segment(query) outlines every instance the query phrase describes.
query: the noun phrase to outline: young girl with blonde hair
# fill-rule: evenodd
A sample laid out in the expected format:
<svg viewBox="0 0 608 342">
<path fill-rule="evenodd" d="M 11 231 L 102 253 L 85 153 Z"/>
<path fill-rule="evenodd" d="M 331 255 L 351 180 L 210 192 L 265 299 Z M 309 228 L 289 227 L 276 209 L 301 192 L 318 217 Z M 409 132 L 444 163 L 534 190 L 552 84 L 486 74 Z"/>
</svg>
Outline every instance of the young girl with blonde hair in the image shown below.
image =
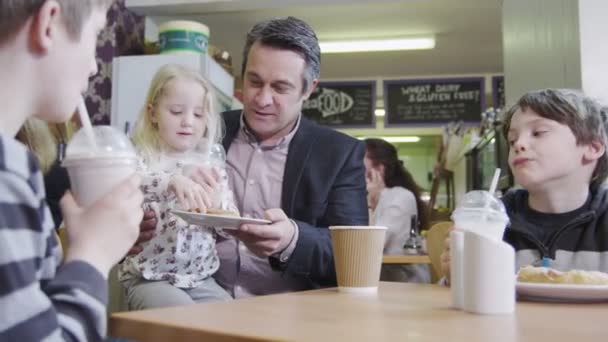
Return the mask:
<svg viewBox="0 0 608 342">
<path fill-rule="evenodd" d="M 213 97 L 211 86 L 196 72 L 180 65 L 165 65 L 158 70 L 151 83 L 146 100 L 133 134 L 133 141 L 141 156 L 142 189 L 145 197 L 144 205 L 155 211 L 158 221 L 154 238 L 145 244 L 142 252 L 126 258 L 119 271 L 119 278 L 127 289 L 127 296 L 130 309 L 142 309 L 232 298 L 215 281 L 212 276 L 219 269 L 219 261 L 215 248 L 215 237 L 217 233 L 213 228 L 190 225 L 173 215 L 171 210 L 177 207 L 187 210 L 214 208 L 238 212 L 226 184 L 219 184 L 227 178 L 219 174 L 224 170 L 215 170 L 215 177 L 203 171 L 201 166 L 192 166 L 207 159 L 211 150 L 217 147 L 222 135 L 222 120 L 212 107 Z"/>
</svg>

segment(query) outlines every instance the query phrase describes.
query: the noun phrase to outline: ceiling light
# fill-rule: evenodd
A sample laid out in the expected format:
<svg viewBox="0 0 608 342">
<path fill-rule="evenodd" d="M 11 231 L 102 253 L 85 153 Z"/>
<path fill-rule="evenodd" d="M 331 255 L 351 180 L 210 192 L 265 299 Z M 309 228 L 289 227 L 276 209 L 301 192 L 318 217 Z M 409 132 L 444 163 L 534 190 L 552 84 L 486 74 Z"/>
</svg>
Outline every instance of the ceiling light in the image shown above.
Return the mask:
<svg viewBox="0 0 608 342">
<path fill-rule="evenodd" d="M 430 49 L 435 48 L 435 39 L 432 35 L 427 37 L 397 38 L 393 39 L 357 40 L 332 41 L 319 42 L 322 53 L 335 53 L 358 52 L 383 51 L 411 50 Z"/>
<path fill-rule="evenodd" d="M 420 137 L 416 136 L 397 136 L 395 137 L 379 137 L 382 139 L 388 142 L 393 143 L 415 143 L 420 141 Z"/>
<path fill-rule="evenodd" d="M 385 116 L 385 110 L 380 108 L 376 109 L 375 110 L 375 116 L 377 116 L 381 117 Z"/>
<path fill-rule="evenodd" d="M 386 136 L 382 137 L 368 137 L 371 138 L 375 138 L 384 140 L 391 143 L 414 143 L 418 142 L 422 139 L 421 138 L 417 136 Z M 360 137 L 357 139 L 363 140 L 369 138 L 367 137 Z"/>
</svg>

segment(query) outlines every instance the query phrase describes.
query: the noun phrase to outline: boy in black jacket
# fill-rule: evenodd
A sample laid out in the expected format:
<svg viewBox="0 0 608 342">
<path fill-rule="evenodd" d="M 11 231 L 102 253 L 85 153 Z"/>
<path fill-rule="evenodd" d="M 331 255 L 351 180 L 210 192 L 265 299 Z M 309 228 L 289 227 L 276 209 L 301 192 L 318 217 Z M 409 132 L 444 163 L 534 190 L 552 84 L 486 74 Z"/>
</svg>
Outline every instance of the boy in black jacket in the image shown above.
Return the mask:
<svg viewBox="0 0 608 342">
<path fill-rule="evenodd" d="M 504 133 L 509 143 L 509 165 L 516 181 L 523 189 L 509 191 L 503 198 L 511 223 L 505 232 L 504 239 L 516 249 L 516 269 L 526 265 L 545 266 L 564 271 L 572 269 L 590 270 L 608 272 L 608 189 L 602 186 L 608 174 L 608 157 L 606 153 L 608 112 L 606 107 L 577 91 L 564 89 L 545 89 L 525 94 L 504 116 Z M 449 277 L 449 242 L 442 256 L 442 266 Z"/>
</svg>

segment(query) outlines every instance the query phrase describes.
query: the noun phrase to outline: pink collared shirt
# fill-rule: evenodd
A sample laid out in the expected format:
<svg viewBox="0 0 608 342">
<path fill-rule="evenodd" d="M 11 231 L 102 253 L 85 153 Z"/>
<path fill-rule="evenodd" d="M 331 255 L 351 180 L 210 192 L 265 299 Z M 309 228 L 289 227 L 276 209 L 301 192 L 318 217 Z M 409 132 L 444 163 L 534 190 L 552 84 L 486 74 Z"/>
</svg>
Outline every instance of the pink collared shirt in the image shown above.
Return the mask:
<svg viewBox="0 0 608 342">
<path fill-rule="evenodd" d="M 227 170 L 230 186 L 234 193 L 236 204 L 242 216 L 257 218 L 264 218 L 264 212 L 269 209 L 281 207 L 281 198 L 285 165 L 290 143 L 300 124 L 299 118 L 291 132 L 273 145 L 262 144 L 250 133 L 241 116 L 241 126 L 227 153 Z M 266 257 L 259 257 L 255 255 L 241 242 L 233 238 L 219 238 L 216 244 L 218 255 L 220 259 L 220 268 L 215 275 L 217 281 L 237 298 L 276 293 L 303 290 L 305 286 L 287 275 L 272 269 Z M 285 250 L 281 252 L 279 257 L 281 261 L 286 261 L 294 250 L 298 236 L 298 227 L 294 222 L 295 234 L 291 242 Z"/>
</svg>

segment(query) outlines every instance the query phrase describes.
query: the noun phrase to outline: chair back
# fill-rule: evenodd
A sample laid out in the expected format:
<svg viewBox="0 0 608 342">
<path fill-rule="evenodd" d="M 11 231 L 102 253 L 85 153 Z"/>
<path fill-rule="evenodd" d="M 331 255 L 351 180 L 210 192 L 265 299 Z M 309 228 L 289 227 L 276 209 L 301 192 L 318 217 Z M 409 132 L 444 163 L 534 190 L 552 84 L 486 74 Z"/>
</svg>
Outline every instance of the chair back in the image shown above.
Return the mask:
<svg viewBox="0 0 608 342">
<path fill-rule="evenodd" d="M 426 237 L 427 252 L 431 261 L 431 282 L 437 282 L 443 275 L 441 267 L 441 255 L 443 251 L 445 240 L 454 224 L 450 221 L 435 222 L 428 231 Z"/>
</svg>

